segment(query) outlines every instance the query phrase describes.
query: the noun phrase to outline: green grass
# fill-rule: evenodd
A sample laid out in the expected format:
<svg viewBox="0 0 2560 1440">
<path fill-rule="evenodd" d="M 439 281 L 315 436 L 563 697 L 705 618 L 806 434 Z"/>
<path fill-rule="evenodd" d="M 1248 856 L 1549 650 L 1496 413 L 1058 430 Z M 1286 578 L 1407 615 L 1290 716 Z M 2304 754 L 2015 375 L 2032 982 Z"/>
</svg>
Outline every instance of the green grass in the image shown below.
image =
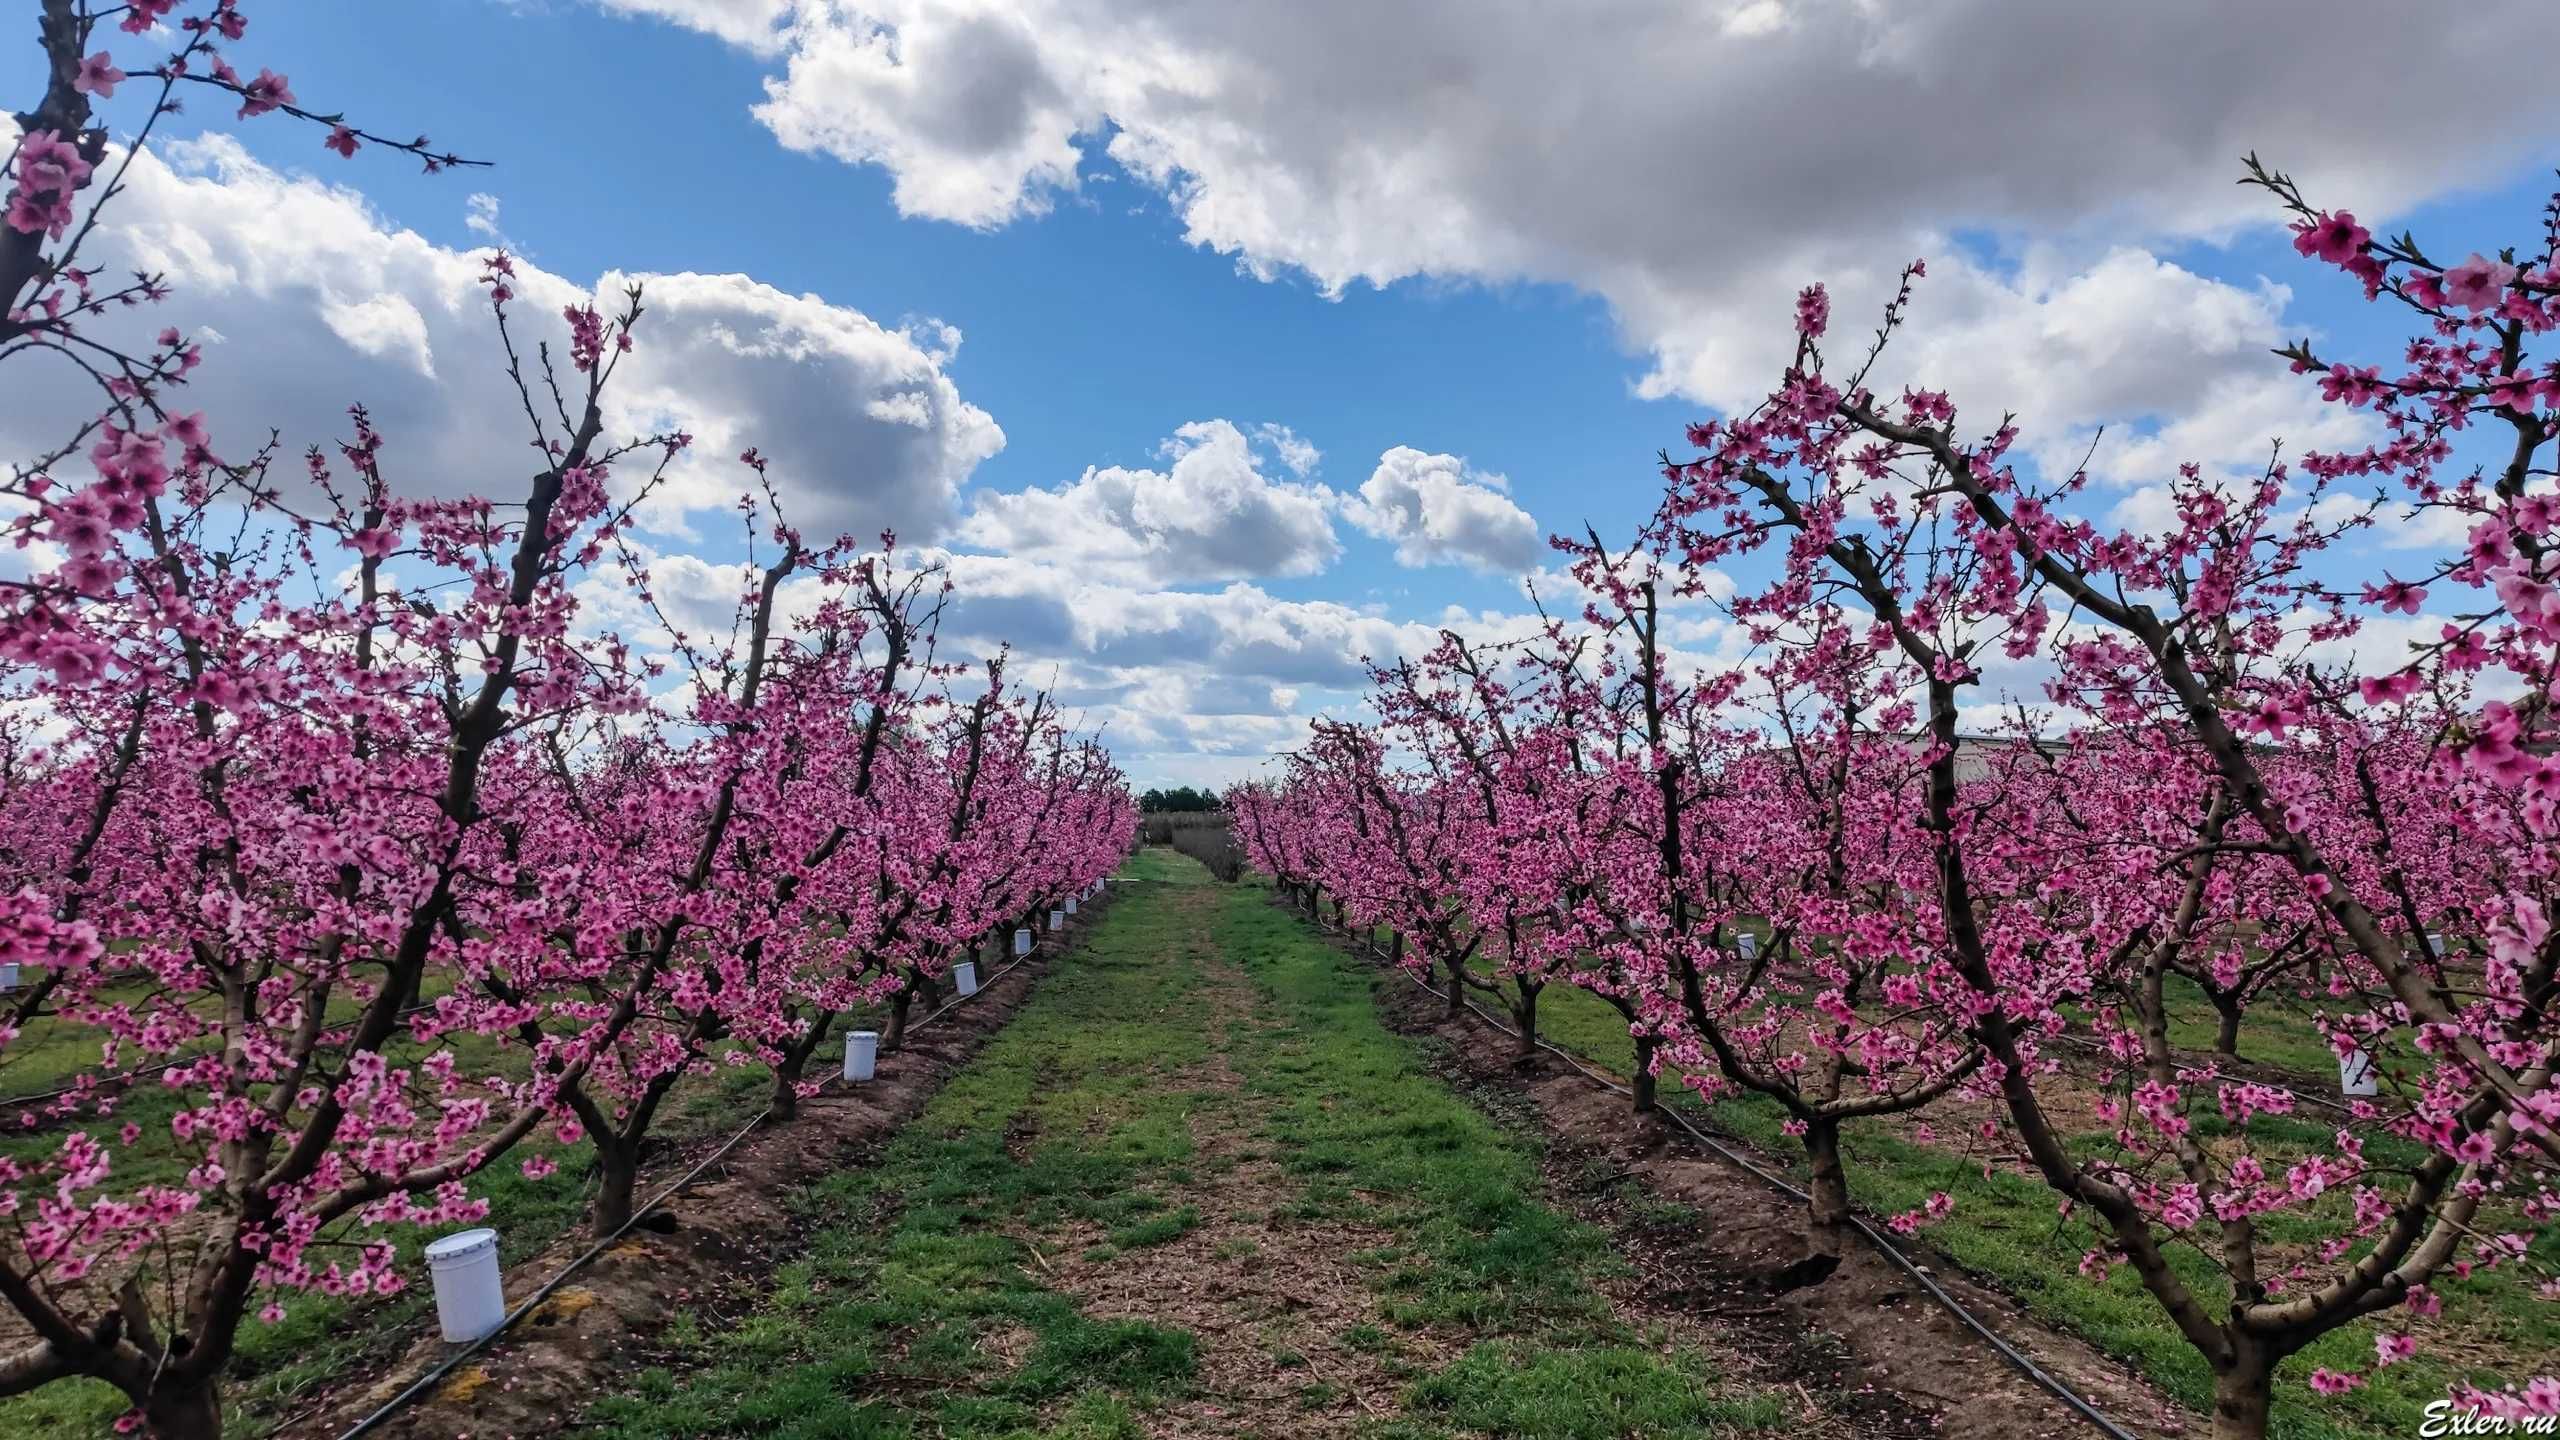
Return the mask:
<svg viewBox="0 0 2560 1440">
<path fill-rule="evenodd" d="M 1438 1375 L 1417 1375 L 1387 1433 L 1406 1438 L 1481 1433 L 1550 1440 L 1631 1434 L 1701 1436 L 1780 1428 L 1775 1404 L 1725 1383 L 1698 1355 L 1662 1351 L 1616 1318 L 1593 1284 L 1615 1265 L 1606 1237 L 1545 1207 L 1532 1143 L 1463 1102 L 1379 1021 L 1368 974 L 1241 888 L 1202 893 L 1194 862 L 1150 848 L 1123 873 L 1134 880 L 1082 948 L 1048 977 L 1023 1010 L 870 1165 L 834 1176 L 804 1197 L 810 1238 L 761 1311 L 595 1405 L 592 1426 L 620 1440 L 746 1435 L 835 1440 L 926 1435 L 977 1440 L 1144 1434 L 1148 1412 L 1192 1392 L 1202 1342 L 1182 1329 L 1141 1319 L 1094 1320 L 1055 1288 L 1033 1245 L 1054 1256 L 1072 1234 L 1106 1234 L 1102 1263 L 1221 1218 L 1185 1187 L 1214 1163 L 1194 1152 L 1192 1116 L 1247 1130 L 1290 1181 L 1288 1197 L 1259 1223 L 1327 1219 L 1375 1227 L 1392 1241 L 1356 1257 L 1374 1281 L 1380 1323 L 1356 1326 L 1346 1345 L 1382 1356 L 1399 1350 L 1398 1332 L 1426 1327 L 1474 1346 Z M 1312 1410 L 1333 1402 L 1342 1382 L 1277 1340 L 1267 1364 L 1306 1375 L 1292 1403 Z M 1221 1019 L 1202 986 L 1237 962 L 1261 995 L 1260 1013 Z M 1197 1082 L 1215 1052 L 1243 1083 L 1241 1091 Z"/>
<path fill-rule="evenodd" d="M 2312 1006 L 2298 998 L 2275 989 L 2248 1007 L 2239 1036 L 2239 1055 L 2244 1062 L 2267 1065 L 2296 1073 L 2312 1085 L 2334 1084 L 2337 1060 L 2310 1018 Z M 2218 1032 L 2218 1015 L 2200 987 L 2184 976 L 2170 975 L 2164 988 L 2171 1046 L 2201 1057 L 2212 1055 Z"/>
<path fill-rule="evenodd" d="M 1459 1429 L 1499 1436 L 1536 1435 L 1562 1440 L 1620 1440 L 1620 1436 L 1691 1437 L 1786 1429 L 1788 1410 L 1764 1393 L 1735 1397 L 1718 1386 L 1713 1374 L 1641 1349 L 1597 1347 L 1571 1351 L 1539 1350 L 1502 1341 L 1477 1345 L 1455 1364 L 1416 1387 L 1411 1407 Z"/>
<path fill-rule="evenodd" d="M 1151 974 L 1138 953 L 1152 927 L 1125 902 L 1106 917 L 1091 945 L 1044 982 L 1035 999 L 873 1164 L 838 1172 L 803 1197 L 811 1233 L 802 1256 L 778 1274 L 772 1300 L 737 1328 L 701 1341 L 687 1370 L 653 1369 L 594 1410 L 602 1434 L 636 1437 L 744 1434 L 797 1437 L 1140 1435 L 1134 1416 L 1188 1385 L 1196 1363 L 1196 1338 L 1180 1329 L 1127 1320 L 1096 1320 L 1040 1283 L 1028 1247 L 1006 1233 L 1083 1222 L 1142 1244 L 1190 1226 L 1153 1187 L 1159 1174 L 1192 1156 L 1185 1111 L 1201 1097 L 1153 1083 L 1160 1069 L 1178 1069 L 1206 1054 L 1207 1014 L 1170 966 Z M 1019 1329 L 1031 1337 L 1022 1364 L 1008 1369 L 992 1351 L 996 1336 Z"/>
<path fill-rule="evenodd" d="M 1203 886 L 1215 883 L 1199 863 L 1167 847 L 1145 846 L 1124 864 L 1115 883 L 1140 882 L 1131 889 L 1143 888 L 1147 884 L 1170 884 L 1186 886 Z"/>
</svg>

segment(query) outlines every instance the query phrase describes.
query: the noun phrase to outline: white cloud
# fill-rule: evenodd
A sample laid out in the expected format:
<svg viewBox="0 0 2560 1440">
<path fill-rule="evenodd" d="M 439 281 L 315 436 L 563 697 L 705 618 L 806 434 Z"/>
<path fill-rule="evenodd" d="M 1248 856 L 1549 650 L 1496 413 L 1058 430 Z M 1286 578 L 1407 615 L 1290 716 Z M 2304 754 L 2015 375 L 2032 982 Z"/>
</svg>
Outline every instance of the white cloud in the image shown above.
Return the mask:
<svg viewBox="0 0 2560 1440">
<path fill-rule="evenodd" d="M 1584 6 L 1567 25 L 1539 8 L 1321 0 L 1296 6 L 1166 6 L 1116 0 L 799 0 L 759 116 L 785 144 L 886 169 L 903 213 L 985 228 L 1041 212 L 1114 164 L 1160 194 L 1194 244 L 1229 255 L 1250 275 L 1302 274 L 1328 292 L 1416 277 L 1564 281 L 1606 298 L 1651 368 L 1644 388 L 1732 408 L 1766 393 L 1786 356 L 1788 297 L 1810 279 L 1830 282 L 1842 346 L 1862 338 L 1904 260 L 1930 258 L 1911 341 L 1884 379 L 1923 374 L 1988 427 L 2004 409 L 2019 410 L 2034 454 L 2058 456 L 2103 422 L 2127 437 L 2105 478 L 2145 475 L 2178 443 L 2211 465 L 2247 465 L 2272 428 L 2309 441 L 2317 408 L 2300 385 L 2236 394 L 2280 335 L 2283 290 L 2214 280 L 2159 258 L 2167 247 L 2274 221 L 2267 197 L 2231 183 L 2252 148 L 2370 220 L 2553 155 L 2560 93 L 2531 92 L 2489 132 L 2435 99 L 2472 83 L 2479 33 L 2528 33 L 2543 17 L 2543 0 L 2482 0 L 2457 24 L 2406 6 L 2343 24 L 2317 0 L 2096 7 L 1974 0 L 1911 8 L 1860 0 Z M 2304 96 L 2356 95 L 2361 124 L 2341 128 Z M 1957 236 L 1986 237 L 1999 259 L 1964 254 Z"/>
<path fill-rule="evenodd" d="M 1321 461 L 1321 451 L 1313 444 L 1297 434 L 1288 426 L 1270 422 L 1256 426 L 1255 437 L 1269 445 L 1282 461 L 1294 474 L 1303 477 L 1311 473 Z"/>
<path fill-rule="evenodd" d="M 1445 611 L 1427 619 L 1396 619 L 1328 600 L 1290 600 L 1243 582 L 1203 592 L 1096 576 L 1090 567 L 1005 556 L 948 555 L 956 589 L 944 629 L 946 654 L 980 654 L 1009 642 L 1017 659 L 1013 674 L 1026 685 L 1055 682 L 1062 704 L 1107 728 L 1114 751 L 1140 784 L 1220 782 L 1254 773 L 1268 755 L 1303 739 L 1307 716 L 1356 713 L 1368 684 L 1367 661 L 1421 653 L 1435 644 L 1443 626 L 1477 639 L 1526 637 L 1538 623 L 1527 613 Z"/>
<path fill-rule="evenodd" d="M 1064 488 L 981 493 L 958 534 L 966 543 L 1047 563 L 1070 564 L 1115 577 L 1164 584 L 1185 584 L 1264 576 L 1298 576 L 1321 572 L 1340 552 L 1329 518 L 1335 496 L 1322 485 L 1272 479 L 1263 468 L 1265 456 L 1276 451 L 1284 464 L 1313 463 L 1314 450 L 1283 427 L 1265 426 L 1253 437 L 1225 419 L 1184 424 L 1161 448 L 1169 462 L 1164 470 L 1097 466 Z"/>
<path fill-rule="evenodd" d="M 345 406 L 365 403 L 388 442 L 392 483 L 416 494 L 508 494 L 532 468 L 529 426 L 511 389 L 479 276 L 485 252 L 453 251 L 385 221 L 355 191 L 262 166 L 230 139 L 218 136 L 142 157 L 88 261 L 104 271 L 163 270 L 176 293 L 168 304 L 110 317 L 97 327 L 101 338 L 130 338 L 172 323 L 225 340 L 170 403 L 212 416 L 217 451 L 243 457 L 274 427 L 290 452 L 346 433 Z M 513 317 L 527 354 L 539 338 L 559 344 L 561 307 L 590 300 L 609 309 L 632 278 L 644 281 L 649 309 L 611 392 L 610 430 L 626 436 L 681 427 L 699 438 L 645 518 L 671 534 L 684 534 L 689 511 L 727 509 L 750 480 L 734 457 L 751 444 L 768 455 L 794 522 L 816 537 L 894 528 L 920 541 L 941 537 L 956 519 L 955 496 L 976 465 L 1003 446 L 1002 430 L 946 374 L 958 332 L 931 322 L 896 331 L 814 295 L 791 296 L 741 275 L 607 276 L 585 285 L 520 261 Z M 0 453 L 25 456 L 60 442 L 63 416 L 95 409 L 86 379 L 34 354 L 18 363 L 0 400 Z"/>
<path fill-rule="evenodd" d="M 1375 470 L 1343 508 L 1347 519 L 1364 532 L 1395 543 L 1398 562 L 1409 567 L 1457 563 L 1492 572 L 1521 572 L 1537 563 L 1544 541 L 1534 519 L 1506 494 L 1505 478 L 1472 470 L 1461 457 L 1398 446 L 1383 453 Z"/>
<path fill-rule="evenodd" d="M 813 295 L 789 295 L 741 275 L 646 276 L 647 299 L 663 329 L 643 328 L 643 344 L 615 383 L 623 411 L 640 428 L 685 427 L 698 442 L 669 478 L 668 504 L 681 511 L 727 507 L 747 486 L 733 457 L 753 445 L 768 459 L 796 524 L 819 537 L 892 528 L 920 541 L 942 537 L 952 518 L 955 496 L 976 466 L 1003 448 L 1004 434 L 988 414 L 965 401 L 943 369 L 959 333 L 946 325 L 894 330 Z M 597 289 L 617 294 L 626 278 L 613 273 Z"/>
<path fill-rule="evenodd" d="M 498 247 L 513 250 L 517 249 L 500 228 L 501 201 L 498 196 L 484 192 L 475 192 L 467 197 L 465 225 L 471 232 L 482 236 Z"/>
<path fill-rule="evenodd" d="M 778 52 L 784 40 L 780 27 L 794 8 L 794 0 L 594 0 L 602 8 L 610 12 L 660 19 L 708 33 L 752 51 L 768 54 Z"/>
<path fill-rule="evenodd" d="M 1072 138 L 1099 118 L 1056 78 L 1034 18 L 1017 16 L 1004 6 L 854 6 L 815 1 L 804 4 L 790 39 L 786 73 L 770 82 L 757 115 L 788 147 L 886 167 L 894 176 L 894 201 L 901 213 L 985 228 L 1049 208 L 1052 193 L 1076 189 L 1081 153 Z"/>
</svg>

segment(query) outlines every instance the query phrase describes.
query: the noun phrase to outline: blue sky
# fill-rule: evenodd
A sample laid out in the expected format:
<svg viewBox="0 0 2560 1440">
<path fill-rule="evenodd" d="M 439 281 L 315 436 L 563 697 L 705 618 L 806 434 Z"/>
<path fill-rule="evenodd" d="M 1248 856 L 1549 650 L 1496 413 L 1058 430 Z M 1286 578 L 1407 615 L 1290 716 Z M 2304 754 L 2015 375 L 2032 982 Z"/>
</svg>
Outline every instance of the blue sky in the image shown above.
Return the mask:
<svg viewBox="0 0 2560 1440">
<path fill-rule="evenodd" d="M 154 232 L 142 242 L 223 337 L 215 364 L 258 379 L 231 399 L 299 441 L 349 399 L 392 408 L 433 484 L 466 485 L 478 466 L 474 331 L 442 308 L 493 231 L 564 288 L 613 272 L 749 278 L 669 286 L 668 405 L 701 375 L 825 520 L 960 551 L 978 639 L 1010 638 L 1111 734 L 1142 782 L 1217 781 L 1248 772 L 1320 707 L 1347 703 L 1361 653 L 1383 654 L 1452 619 L 1494 634 L 1519 622 L 1524 535 L 1592 523 L 1623 534 L 1656 497 L 1652 458 L 1694 416 L 1748 400 L 1771 382 L 1795 285 L 1825 277 L 1859 330 L 1894 266 L 1918 253 L 1934 260 L 1905 363 L 1977 414 L 2016 407 L 2052 454 L 2109 425 L 2099 501 L 2133 524 L 2174 457 L 2245 466 L 2267 437 L 2351 439 L 2265 349 L 2305 331 L 2369 348 L 2399 333 L 2335 278 L 2295 259 L 2264 197 L 2231 185 L 2249 147 L 2377 222 L 2415 225 L 2451 253 L 2529 239 L 2560 128 L 2521 112 L 2487 138 L 2429 98 L 2470 80 L 2474 53 L 2420 15 L 2340 27 L 2319 6 L 2278 0 L 2235 14 L 2197 0 L 2103 16 L 1986 0 L 1903 13 L 1836 0 L 1596 3 L 1568 27 L 1540 6 L 1171 7 L 1121 0 L 416 0 L 255 0 L 237 62 L 286 71 L 304 103 L 499 162 L 494 169 L 423 178 L 396 155 L 339 162 L 307 128 L 213 117 L 240 148 L 174 152 L 162 196 L 237 200 L 236 220 Z M 706 479 L 660 534 L 670 564 L 714 572 L 735 550 L 700 514 L 726 483 Z M 932 413 L 923 428 L 871 424 L 864 407 L 893 392 Z M 1302 474 L 1264 424 L 1322 451 Z M 27 90 L 25 50 L 0 56 L 0 83 Z M 1182 521 L 1118 534 L 1129 506 Z M 130 69 L 155 47 L 115 35 Z M 1231 457 L 1203 425 L 1240 426 Z M 290 243 L 258 225 L 290 209 Z"/>
<path fill-rule="evenodd" d="M 455 248 L 487 243 L 463 224 L 470 193 L 497 195 L 505 237 L 548 270 L 581 278 L 609 270 L 743 272 L 784 290 L 813 292 L 886 322 L 926 315 L 957 326 L 966 338 L 950 373 L 1005 429 L 1005 448 L 976 471 L 976 484 L 1002 490 L 1070 482 L 1088 465 L 1148 465 L 1177 426 L 1208 417 L 1287 424 L 1325 452 L 1321 475 L 1355 487 L 1390 445 L 1456 453 L 1509 478 L 1522 504 L 1544 523 L 1635 524 L 1659 494 L 1651 460 L 1699 407 L 1634 394 L 1638 372 L 1603 301 L 1560 283 L 1417 281 L 1329 297 L 1302 276 L 1249 280 L 1232 259 L 1188 245 L 1161 194 L 1110 177 L 1045 216 L 991 232 L 897 215 L 882 172 L 782 150 L 749 113 L 766 68 L 744 53 L 668 24 L 610 18 L 564 0 L 511 6 L 487 0 L 383 6 L 264 0 L 247 54 L 293 75 L 306 103 L 336 103 L 401 134 L 417 128 L 494 169 L 428 177 L 390 157 L 342 166 L 300 128 L 224 125 L 264 162 L 355 185 L 390 219 Z M 1457 565 L 1414 574 L 1392 565 L 1390 545 L 1345 528 L 1343 559 L 1323 576 L 1273 578 L 1274 594 L 1478 607 L 1515 603 L 1514 580 Z"/>
</svg>

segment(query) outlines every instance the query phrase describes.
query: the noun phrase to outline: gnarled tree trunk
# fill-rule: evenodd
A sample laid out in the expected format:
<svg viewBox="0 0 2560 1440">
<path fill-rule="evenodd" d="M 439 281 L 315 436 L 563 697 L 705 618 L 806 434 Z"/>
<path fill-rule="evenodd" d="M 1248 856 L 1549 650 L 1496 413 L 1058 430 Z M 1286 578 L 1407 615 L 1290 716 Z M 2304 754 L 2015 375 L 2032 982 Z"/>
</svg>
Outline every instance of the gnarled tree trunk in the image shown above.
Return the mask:
<svg viewBox="0 0 2560 1440">
<path fill-rule="evenodd" d="M 2264 1440 L 2269 1424 L 2274 1369 L 2278 1356 L 2256 1341 L 2244 1339 L 2237 1344 L 2227 1363 L 2216 1368 L 2212 1440 Z"/>
<path fill-rule="evenodd" d="M 1853 1229 L 1849 1194 L 1839 1146 L 1839 1121 L 1819 1117 L 1809 1120 L 1802 1142 L 1808 1159 L 1808 1249 L 1813 1253 L 1838 1257 L 1845 1254 Z"/>
</svg>

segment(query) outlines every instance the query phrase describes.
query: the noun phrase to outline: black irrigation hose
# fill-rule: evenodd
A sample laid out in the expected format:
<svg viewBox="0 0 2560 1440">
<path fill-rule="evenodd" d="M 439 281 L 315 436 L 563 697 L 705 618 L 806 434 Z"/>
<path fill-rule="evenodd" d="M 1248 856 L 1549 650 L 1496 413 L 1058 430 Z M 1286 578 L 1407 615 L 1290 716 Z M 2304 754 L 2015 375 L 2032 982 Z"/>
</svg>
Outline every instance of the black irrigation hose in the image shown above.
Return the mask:
<svg viewBox="0 0 2560 1440">
<path fill-rule="evenodd" d="M 1947 1311 L 1982 1338 L 2015 1370 L 2044 1389 L 2113 1440 L 2140 1440 L 1992 1330 L 1946 1290 L 1924 1268 L 1914 1263 L 1864 1218 L 1853 1213 L 1848 1218 L 1881 1254 L 1921 1286 Z M 1770 1172 L 1708 1133 L 1670 1105 L 1659 1105 L 1654 1108 L 1715 1155 L 1802 1203 L 1811 1198 L 1780 1176 Z M 1533 1040 L 1534 1045 L 1555 1055 L 1587 1079 L 1618 1094 L 1632 1097 L 1633 1091 L 1587 1066 L 1579 1057 L 1547 1040 Z M 1502 1033 L 1520 1039 L 1520 1033 L 1470 998 L 1462 1003 L 1480 1019 Z M 1450 998 L 1401 965 L 1396 968 L 1419 988 L 1445 1002 Z M 1389 959 L 1371 940 L 1361 940 L 1342 930 L 1370 956 L 1383 962 Z M 1329 928 L 1319 915 L 1319 928 Z"/>
<path fill-rule="evenodd" d="M 712 1152 L 636 1208 L 630 1219 L 567 1263 L 501 1319 L 497 1327 L 453 1353 L 371 1413 L 340 1434 L 337 1440 L 357 1440 L 382 1425 L 411 1403 L 432 1390 L 459 1366 L 481 1353 L 545 1301 L 559 1287 L 615 1244 L 763 1125 L 772 1112 L 769 1104 Z M 1037 955 L 1017 957 L 980 983 L 970 994 L 958 996 L 907 1026 L 910 1034 L 957 1007 L 989 992 L 997 983 Z M 820 1083 L 821 1091 L 841 1080 L 841 1071 Z"/>
</svg>

